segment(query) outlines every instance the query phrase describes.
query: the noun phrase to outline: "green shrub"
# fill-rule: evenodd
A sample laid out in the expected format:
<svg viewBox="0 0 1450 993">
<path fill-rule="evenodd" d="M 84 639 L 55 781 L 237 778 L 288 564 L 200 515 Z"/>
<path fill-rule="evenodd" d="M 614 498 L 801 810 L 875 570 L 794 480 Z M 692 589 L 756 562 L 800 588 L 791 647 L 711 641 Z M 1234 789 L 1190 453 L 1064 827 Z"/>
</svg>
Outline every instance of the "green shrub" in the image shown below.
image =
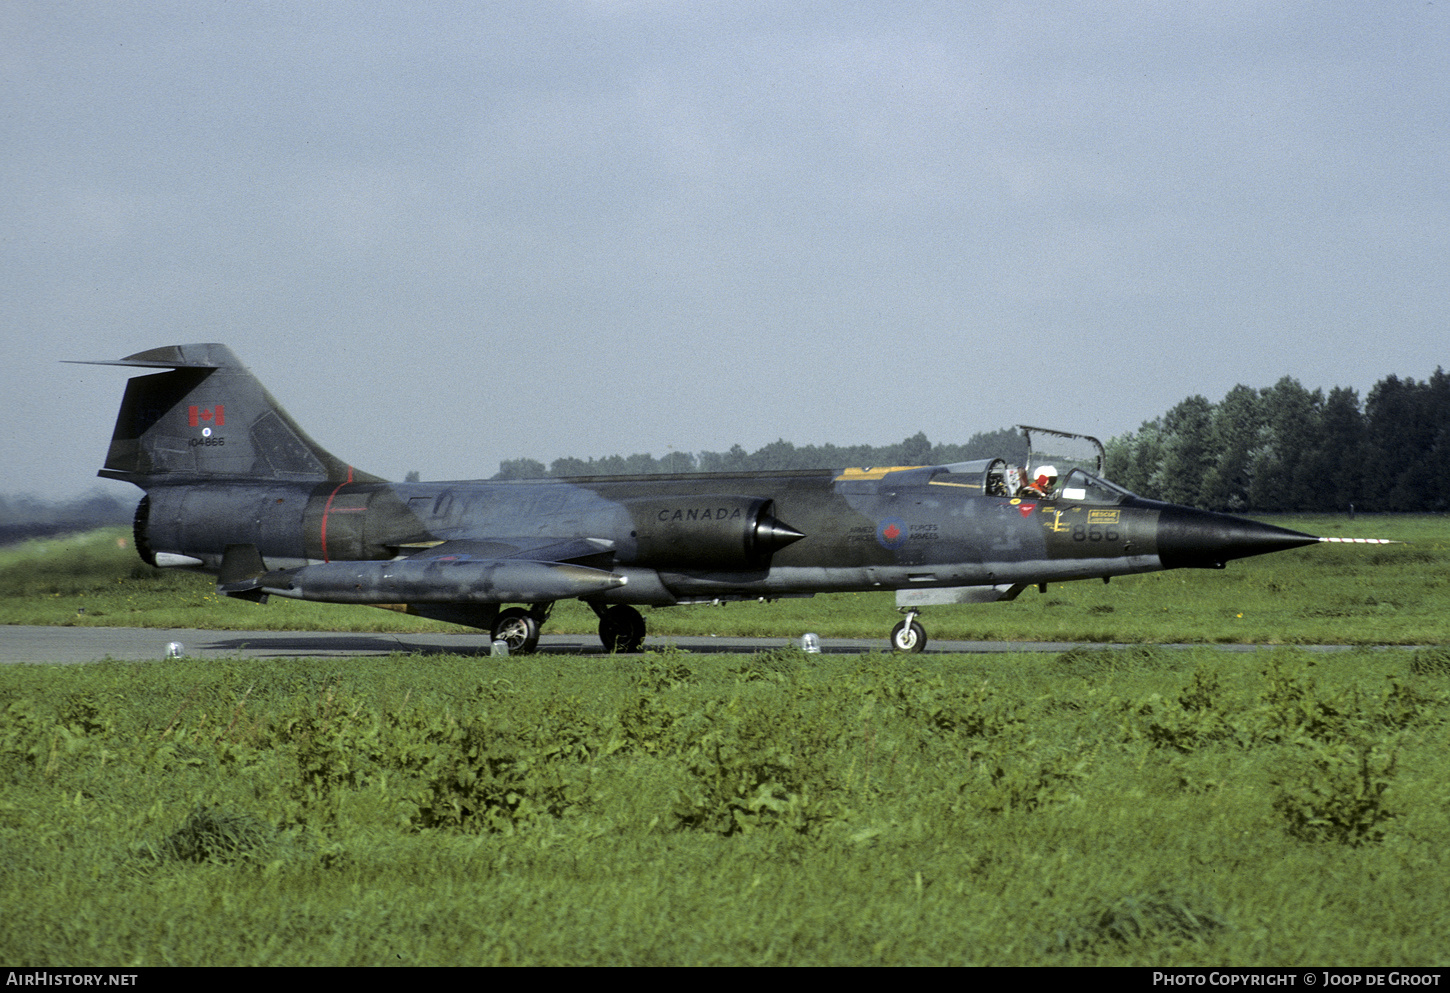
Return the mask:
<svg viewBox="0 0 1450 993">
<path fill-rule="evenodd" d="M 196 863 L 207 862 L 231 863 L 246 860 L 254 860 L 270 846 L 276 837 L 276 830 L 255 816 L 248 814 L 228 814 L 216 809 L 198 807 L 193 810 L 181 827 L 156 845 L 147 845 L 140 851 L 141 856 L 157 862 L 179 861 Z"/>
<path fill-rule="evenodd" d="M 1183 899 L 1161 891 L 1145 895 L 1124 897 L 1105 907 L 1099 900 L 1074 925 L 1057 931 L 1054 943 L 1059 950 L 1093 953 L 1108 953 L 1137 946 L 1149 948 L 1207 942 L 1225 927 L 1223 920 L 1215 914 L 1195 909 Z"/>
<path fill-rule="evenodd" d="M 971 757 L 975 775 L 961 786 L 961 791 L 969 796 L 973 808 L 993 814 L 1002 814 L 1010 811 L 1033 812 L 1081 800 L 1081 788 L 1097 755 L 1096 748 L 1086 753 L 1048 744 L 1035 738 L 1022 742 L 973 750 Z"/>
<path fill-rule="evenodd" d="M 641 656 L 638 670 L 637 685 L 646 690 L 656 692 L 677 688 L 689 683 L 693 677 L 693 672 L 688 662 L 688 654 L 673 646 L 669 646 L 662 650 L 646 652 Z"/>
<path fill-rule="evenodd" d="M 1192 707 L 1184 707 L 1182 696 L 1175 704 L 1165 700 L 1158 694 L 1152 695 L 1128 706 L 1124 722 L 1124 741 L 1146 740 L 1155 747 L 1167 748 L 1182 754 L 1188 754 L 1210 745 L 1237 741 L 1241 730 L 1217 709 L 1201 705 L 1193 696 L 1189 696 Z"/>
<path fill-rule="evenodd" d="M 1386 752 L 1364 740 L 1352 744 L 1318 745 L 1310 749 L 1296 772 L 1277 781 L 1273 808 L 1285 822 L 1289 835 L 1304 841 L 1340 843 L 1353 847 L 1382 840 L 1385 834 L 1382 825 L 1395 817 L 1386 807 L 1384 796 L 1396 774 L 1397 752 Z"/>
<path fill-rule="evenodd" d="M 620 710 L 617 717 L 620 737 L 615 747 L 617 751 L 656 755 L 675 749 L 675 731 L 680 715 L 656 693 L 645 692 L 639 694 Z"/>
<path fill-rule="evenodd" d="M 928 675 L 920 669 L 914 669 L 905 676 L 878 680 L 864 687 L 865 694 L 919 726 L 922 732 L 921 747 L 926 750 L 935 738 L 988 738 L 1006 735 L 1024 723 L 1014 704 L 987 680 L 976 681 L 964 686 L 940 675 Z"/>
<path fill-rule="evenodd" d="M 582 791 L 556 763 L 550 762 L 513 736 L 479 723 L 472 723 L 453 734 L 443 755 L 432 765 L 425 790 L 416 798 L 411 823 L 419 829 L 440 828 L 470 833 L 515 833 L 545 818 L 558 818 L 580 803 Z"/>
<path fill-rule="evenodd" d="M 694 784 L 680 791 L 673 812 L 677 826 L 729 836 L 773 826 L 804 834 L 818 830 L 837 808 L 839 785 L 829 763 L 838 730 L 801 706 L 799 698 L 791 698 L 782 711 L 742 702 L 738 697 L 723 705 L 712 700 L 699 717 L 699 733 L 693 733 L 683 758 Z"/>
<path fill-rule="evenodd" d="M 28 698 L 13 699 L 6 705 L 0 725 L 0 760 L 9 768 L 17 765 L 35 767 L 47 753 L 46 728 L 53 720 L 36 701 Z"/>
<path fill-rule="evenodd" d="M 1444 646 L 1431 646 L 1419 649 L 1415 652 L 1410 665 L 1410 673 L 1417 675 L 1444 676 L 1450 675 L 1450 647 Z"/>
<path fill-rule="evenodd" d="M 731 671 L 740 679 L 747 682 L 762 681 L 787 682 L 808 665 L 809 656 L 799 647 L 785 646 L 779 648 L 756 653 L 740 667 Z"/>
</svg>

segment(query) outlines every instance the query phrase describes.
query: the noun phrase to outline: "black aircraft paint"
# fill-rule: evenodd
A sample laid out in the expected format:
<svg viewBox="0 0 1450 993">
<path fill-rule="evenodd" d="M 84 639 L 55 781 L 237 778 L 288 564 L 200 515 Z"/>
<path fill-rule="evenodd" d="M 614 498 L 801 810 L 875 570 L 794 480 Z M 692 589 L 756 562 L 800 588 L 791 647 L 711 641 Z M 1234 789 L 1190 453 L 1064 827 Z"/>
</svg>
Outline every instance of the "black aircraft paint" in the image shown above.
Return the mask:
<svg viewBox="0 0 1450 993">
<path fill-rule="evenodd" d="M 167 370 L 129 380 L 101 476 L 133 482 L 145 491 L 135 517 L 136 548 L 151 565 L 191 568 L 217 575 L 219 593 L 264 602 L 271 595 L 330 602 L 370 604 L 489 630 L 516 651 L 532 651 L 554 601 L 578 597 L 594 609 L 607 650 L 638 651 L 646 631 L 638 606 L 808 595 L 820 592 L 894 590 L 906 617 L 891 633 L 893 648 L 919 652 L 927 641 L 916 608 L 932 604 L 1011 600 L 1029 585 L 1136 574 L 1172 568 L 1222 568 L 1230 560 L 1326 540 L 1266 524 L 1141 498 L 1079 467 L 1037 491 L 1015 484 L 1021 473 L 1000 459 L 926 467 L 394 484 L 358 470 L 325 451 L 302 430 L 224 344 L 192 344 L 157 348 L 101 364 Z"/>
</svg>

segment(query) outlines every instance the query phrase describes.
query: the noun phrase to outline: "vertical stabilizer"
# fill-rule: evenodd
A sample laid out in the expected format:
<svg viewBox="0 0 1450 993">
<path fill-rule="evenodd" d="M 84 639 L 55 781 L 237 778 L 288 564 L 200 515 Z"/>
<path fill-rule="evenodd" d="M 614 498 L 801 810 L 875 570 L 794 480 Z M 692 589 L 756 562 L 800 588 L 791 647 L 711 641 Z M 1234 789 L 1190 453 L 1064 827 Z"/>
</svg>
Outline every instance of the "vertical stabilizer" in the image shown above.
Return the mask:
<svg viewBox="0 0 1450 993">
<path fill-rule="evenodd" d="M 284 480 L 374 481 L 379 478 L 358 472 L 323 449 L 301 429 L 227 346 L 220 344 L 188 344 L 150 349 L 119 360 L 84 363 L 172 370 L 129 380 L 101 476 L 122 479 L 147 487 L 155 483 L 210 478 L 258 478 Z"/>
</svg>

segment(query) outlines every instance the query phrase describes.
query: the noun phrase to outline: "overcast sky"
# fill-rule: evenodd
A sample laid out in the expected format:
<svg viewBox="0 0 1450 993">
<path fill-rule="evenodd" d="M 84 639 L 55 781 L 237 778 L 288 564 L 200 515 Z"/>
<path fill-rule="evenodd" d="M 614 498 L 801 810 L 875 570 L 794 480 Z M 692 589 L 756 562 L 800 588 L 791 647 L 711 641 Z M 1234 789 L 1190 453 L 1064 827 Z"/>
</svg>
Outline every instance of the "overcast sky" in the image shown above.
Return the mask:
<svg viewBox="0 0 1450 993">
<path fill-rule="evenodd" d="M 1450 2 L 733 3 L 675 2 L 367 3 L 7 1 L 0 5 L 1 492 L 63 496 L 133 487 L 97 479 L 128 371 L 58 364 L 184 342 L 227 342 L 314 438 L 349 463 L 390 478 L 487 478 L 503 459 L 757 448 L 769 442 L 888 444 L 918 432 L 951 443 L 1022 421 L 1112 437 L 1198 393 L 1216 402 L 1235 384 L 1368 388 L 1389 373 L 1423 379 L 1450 358 Z"/>
</svg>

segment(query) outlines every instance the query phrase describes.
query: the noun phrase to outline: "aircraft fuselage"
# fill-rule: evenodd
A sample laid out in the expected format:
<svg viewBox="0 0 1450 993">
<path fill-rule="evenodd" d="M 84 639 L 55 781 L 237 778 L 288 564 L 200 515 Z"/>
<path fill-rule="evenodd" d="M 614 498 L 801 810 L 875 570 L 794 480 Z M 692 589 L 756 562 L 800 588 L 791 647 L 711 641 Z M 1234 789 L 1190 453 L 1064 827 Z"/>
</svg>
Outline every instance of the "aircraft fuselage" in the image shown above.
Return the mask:
<svg viewBox="0 0 1450 993">
<path fill-rule="evenodd" d="M 1127 496 L 1113 506 L 1077 501 L 989 496 L 947 469 L 894 470 L 866 480 L 830 470 L 763 474 L 617 477 L 494 482 L 306 484 L 237 480 L 152 488 L 144 517 L 145 548 L 199 558 L 199 568 L 219 573 L 228 545 L 254 545 L 270 570 L 288 570 L 334 563 L 390 561 L 478 535 L 468 550 L 473 558 L 505 557 L 520 545 L 594 541 L 610 569 L 628 582 L 592 595 L 602 602 L 656 605 L 830 592 L 1028 584 L 1130 575 L 1183 565 L 1222 565 L 1209 534 L 1201 534 L 1198 561 L 1164 560 L 1159 548 L 1160 523 L 1166 513 L 1180 532 L 1186 521 L 1219 528 L 1235 519 Z M 762 513 L 802 534 L 774 549 L 758 537 Z M 390 602 L 381 587 L 347 599 L 351 602 Z M 310 598 L 305 583 L 269 592 Z M 1270 541 L 1288 536 L 1280 529 L 1270 530 Z"/>
</svg>

